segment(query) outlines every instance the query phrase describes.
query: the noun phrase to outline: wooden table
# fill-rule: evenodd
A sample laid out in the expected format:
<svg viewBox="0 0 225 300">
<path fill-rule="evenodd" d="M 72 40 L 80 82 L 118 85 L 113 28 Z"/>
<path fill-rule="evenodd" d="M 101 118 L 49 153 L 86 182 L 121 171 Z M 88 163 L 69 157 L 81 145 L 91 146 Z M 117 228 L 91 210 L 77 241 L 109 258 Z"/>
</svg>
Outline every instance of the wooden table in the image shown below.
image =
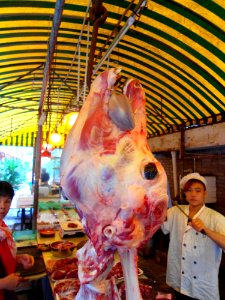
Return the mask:
<svg viewBox="0 0 225 300">
<path fill-rule="evenodd" d="M 57 230 L 54 237 L 50 237 L 46 238 L 47 237 L 41 237 L 38 232 L 38 234 L 37 238 L 38 244 L 49 244 L 56 241 L 70 241 L 77 245 L 82 241 L 86 241 L 88 239 L 86 235 L 85 235 L 81 237 L 68 237 L 61 239 L 60 234 L 59 236 L 59 231 Z M 54 259 L 59 259 L 59 258 L 53 255 L 51 251 L 43 251 L 42 253 L 46 268 L 48 265 L 48 261 Z M 48 280 L 51 288 L 51 292 L 54 298 L 54 291 L 53 293 L 54 284 L 50 278 L 48 276 Z M 47 299 L 49 299 L 51 298 L 50 293 L 49 291 L 46 291 L 45 290 Z M 68 257 L 74 257 L 76 254 L 76 250 L 75 248 L 71 256 Z M 45 284 L 47 287 L 46 283 Z"/>
</svg>

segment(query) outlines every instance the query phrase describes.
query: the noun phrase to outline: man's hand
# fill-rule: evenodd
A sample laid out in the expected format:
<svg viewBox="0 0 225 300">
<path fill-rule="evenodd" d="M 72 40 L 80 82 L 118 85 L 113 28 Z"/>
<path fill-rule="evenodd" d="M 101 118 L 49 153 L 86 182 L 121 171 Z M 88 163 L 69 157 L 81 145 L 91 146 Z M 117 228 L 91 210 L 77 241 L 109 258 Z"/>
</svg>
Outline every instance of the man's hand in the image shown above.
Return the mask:
<svg viewBox="0 0 225 300">
<path fill-rule="evenodd" d="M 219 233 L 210 229 L 211 228 L 206 227 L 204 223 L 201 219 L 197 218 L 196 219 L 192 219 L 192 220 L 189 224 L 197 231 L 207 235 L 207 237 L 214 241 L 216 244 L 224 250 L 225 250 L 225 235 Z"/>
<path fill-rule="evenodd" d="M 191 223 L 190 221 L 190 225 L 198 232 L 204 231 L 202 232 L 204 232 L 205 228 L 205 226 L 202 220 L 198 218 L 194 219 L 192 219 Z"/>
</svg>

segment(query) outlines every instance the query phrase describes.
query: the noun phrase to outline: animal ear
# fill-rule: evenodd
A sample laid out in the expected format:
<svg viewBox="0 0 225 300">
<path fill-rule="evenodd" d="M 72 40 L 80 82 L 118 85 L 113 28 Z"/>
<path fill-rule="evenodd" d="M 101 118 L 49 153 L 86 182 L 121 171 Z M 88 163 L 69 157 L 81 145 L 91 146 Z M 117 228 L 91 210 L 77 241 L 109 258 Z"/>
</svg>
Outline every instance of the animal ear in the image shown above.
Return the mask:
<svg viewBox="0 0 225 300">
<path fill-rule="evenodd" d="M 112 91 L 111 98 L 110 96 L 108 107 L 109 116 L 114 124 L 123 131 L 131 130 L 135 128 L 133 113 L 131 108 L 131 104 L 129 99 L 126 95 L 122 94 L 123 95 L 115 93 L 117 92 Z"/>
<path fill-rule="evenodd" d="M 123 90 L 123 93 L 129 98 L 134 117 L 135 127 L 135 131 L 137 131 L 142 134 L 146 135 L 146 110 L 145 106 L 146 104 L 145 97 L 145 93 L 143 88 L 138 79 L 131 79 L 126 82 L 126 83 Z"/>
<path fill-rule="evenodd" d="M 81 124 L 80 142 L 79 143 L 81 149 L 94 148 L 104 146 L 105 142 L 110 135 L 113 129 L 113 125 L 108 112 L 108 104 L 112 89 L 117 79 L 120 69 L 111 69 L 101 73 L 94 81 L 92 84 L 90 92 L 85 102 L 85 109 L 82 108 L 83 124 Z"/>
</svg>

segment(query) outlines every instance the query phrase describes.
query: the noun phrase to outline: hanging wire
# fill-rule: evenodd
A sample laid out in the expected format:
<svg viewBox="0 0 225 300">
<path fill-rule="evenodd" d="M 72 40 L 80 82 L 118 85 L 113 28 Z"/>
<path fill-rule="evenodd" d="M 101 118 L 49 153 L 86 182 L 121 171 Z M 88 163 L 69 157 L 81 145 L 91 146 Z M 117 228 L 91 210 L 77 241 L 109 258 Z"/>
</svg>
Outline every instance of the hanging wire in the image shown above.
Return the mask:
<svg viewBox="0 0 225 300">
<path fill-rule="evenodd" d="M 79 104 L 80 94 L 80 52 L 81 44 L 79 41 L 78 46 L 78 77 L 77 92 L 77 99 L 76 99 Z"/>
<path fill-rule="evenodd" d="M 13 132 L 12 128 L 13 122 L 13 118 L 11 118 L 11 122 L 10 131 L 10 138 L 12 135 L 12 130 Z"/>
<path fill-rule="evenodd" d="M 35 74 L 33 74 L 32 83 L 32 90 L 34 90 L 35 82 Z"/>
<path fill-rule="evenodd" d="M 74 62 L 76 58 L 78 46 L 81 42 L 82 37 L 85 25 L 87 18 L 87 17 L 91 3 L 93 1 L 89 0 L 88 6 L 87 7 L 86 12 L 84 17 L 82 26 L 79 38 L 78 39 L 77 48 L 74 54 L 71 65 L 70 65 L 67 75 L 66 75 L 64 80 L 62 84 L 61 84 L 59 88 L 61 88 L 63 83 L 65 83 L 72 69 Z"/>
<path fill-rule="evenodd" d="M 123 13 L 115 26 L 106 40 L 104 45 L 101 48 L 98 54 L 95 59 L 94 63 L 97 63 L 97 60 L 101 58 L 102 56 L 102 54 L 106 47 L 109 43 L 112 37 L 117 35 L 119 31 L 119 29 L 124 18 L 130 10 L 132 6 L 135 1 L 136 0 L 131 0 L 131 1 L 128 6 Z"/>
<path fill-rule="evenodd" d="M 86 93 L 87 81 L 87 77 L 88 61 L 88 52 L 89 48 L 90 36 L 90 22 L 88 19 L 88 23 L 87 28 L 88 26 L 87 35 L 87 41 L 86 52 L 85 71 L 83 92 L 83 104 L 86 98 Z"/>
<path fill-rule="evenodd" d="M 52 85 L 53 78 L 50 77 L 48 88 L 47 103 L 46 121 L 46 129 L 47 127 L 46 139 L 47 145 L 49 142 L 50 129 L 51 121 L 51 105 L 50 101 Z"/>
<path fill-rule="evenodd" d="M 110 61 L 110 55 L 107 60 L 107 69 L 109 69 Z"/>
<path fill-rule="evenodd" d="M 57 96 L 57 111 L 56 122 L 54 131 L 57 132 L 58 132 L 58 125 L 60 121 L 59 112 L 59 101 L 60 95 L 60 91 L 59 89 Z"/>
</svg>

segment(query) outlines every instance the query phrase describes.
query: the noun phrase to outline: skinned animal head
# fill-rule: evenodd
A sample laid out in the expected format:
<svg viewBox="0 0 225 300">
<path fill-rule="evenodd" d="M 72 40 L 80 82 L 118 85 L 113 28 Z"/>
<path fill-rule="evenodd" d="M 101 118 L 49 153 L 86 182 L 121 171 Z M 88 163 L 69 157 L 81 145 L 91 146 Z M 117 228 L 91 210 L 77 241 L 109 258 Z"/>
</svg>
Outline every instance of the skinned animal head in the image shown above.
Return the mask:
<svg viewBox="0 0 225 300">
<path fill-rule="evenodd" d="M 65 194 L 75 205 L 81 218 L 84 228 L 98 253 L 111 249 L 120 248 L 124 249 L 131 248 L 137 248 L 153 235 L 165 218 L 167 206 L 167 181 L 164 169 L 151 152 L 147 142 L 146 131 L 145 94 L 139 81 L 134 79 L 128 81 L 124 89 L 124 95 L 117 95 L 113 89 L 118 73 L 118 69 L 110 69 L 99 75 L 92 84 L 91 90 L 81 110 L 78 118 L 68 137 L 62 156 L 61 171 L 61 184 Z"/>
</svg>

